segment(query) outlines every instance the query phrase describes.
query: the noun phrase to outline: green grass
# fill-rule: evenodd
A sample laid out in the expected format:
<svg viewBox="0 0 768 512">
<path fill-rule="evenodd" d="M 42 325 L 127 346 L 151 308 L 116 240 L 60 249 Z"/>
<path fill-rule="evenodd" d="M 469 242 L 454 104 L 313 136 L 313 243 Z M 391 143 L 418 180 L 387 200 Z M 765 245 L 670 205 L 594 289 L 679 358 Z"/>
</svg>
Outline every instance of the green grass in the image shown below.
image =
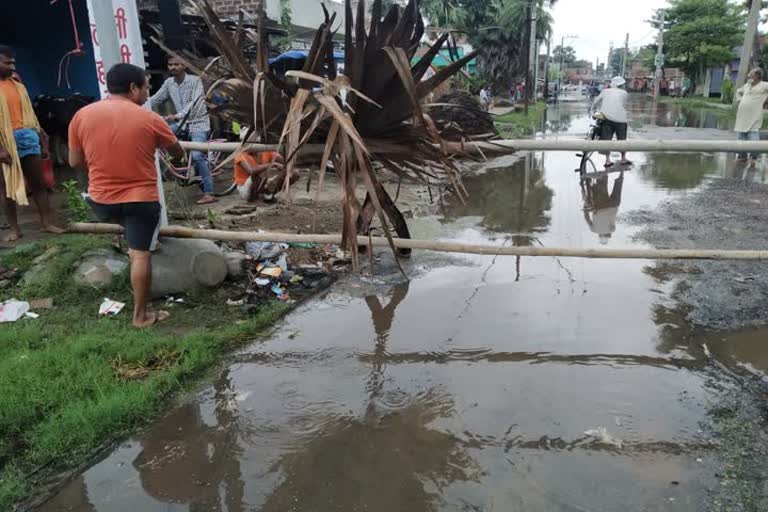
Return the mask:
<svg viewBox="0 0 768 512">
<path fill-rule="evenodd" d="M 730 105 L 724 104 L 718 99 L 711 98 L 707 99 L 702 97 L 688 97 L 684 98 L 670 97 L 662 97 L 658 100 L 662 103 L 668 103 L 678 105 L 685 108 L 694 109 L 717 109 L 726 112 L 732 112 L 735 118 L 735 109 Z"/>
<path fill-rule="evenodd" d="M 530 135 L 540 126 L 543 115 L 547 107 L 545 102 L 538 102 L 530 106 L 527 116 L 523 111 L 517 112 L 512 112 L 499 116 L 495 116 L 494 120 L 502 137 L 507 138 L 517 138 Z"/>
<path fill-rule="evenodd" d="M 173 394 L 197 378 L 218 361 L 224 352 L 272 325 L 289 309 L 280 302 L 263 307 L 256 315 L 244 318 L 238 308 L 226 307 L 226 290 L 209 291 L 188 296 L 185 304 L 172 307 L 172 318 L 164 325 L 142 331 L 131 328 L 129 311 L 131 300 L 128 278 L 119 279 L 106 291 L 76 285 L 71 278 L 74 263 L 89 249 L 110 246 L 108 241 L 96 237 L 66 236 L 49 241 L 26 245 L 0 255 L 3 266 L 28 270 L 32 265 L 32 260 L 56 244 L 61 251 L 49 261 L 34 288 L 17 284 L 1 293 L 3 301 L 11 297 L 28 300 L 53 297 L 55 308 L 41 311 L 38 319 L 24 319 L 0 327 L 0 510 L 9 510 L 13 504 L 34 490 L 33 474 L 45 467 L 44 475 L 84 461 L 99 447 L 135 429 L 153 417 Z M 149 367 L 164 357 L 170 363 L 149 372 L 143 379 L 126 381 L 119 377 L 114 368 Z M 104 296 L 128 303 L 124 312 L 113 318 L 97 318 L 98 306 Z"/>
</svg>

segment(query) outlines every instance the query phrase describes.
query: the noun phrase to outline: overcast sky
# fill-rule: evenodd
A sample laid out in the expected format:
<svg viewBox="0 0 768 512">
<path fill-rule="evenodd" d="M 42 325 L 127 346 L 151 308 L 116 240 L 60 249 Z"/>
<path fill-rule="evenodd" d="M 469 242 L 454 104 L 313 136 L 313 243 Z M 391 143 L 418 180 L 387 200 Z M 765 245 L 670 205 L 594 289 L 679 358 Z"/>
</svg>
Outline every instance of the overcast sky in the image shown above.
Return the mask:
<svg viewBox="0 0 768 512">
<path fill-rule="evenodd" d="M 653 16 L 655 9 L 667 6 L 667 0 L 558 0 L 552 12 L 555 21 L 554 30 L 553 47 L 559 45 L 563 36 L 575 35 L 579 38 L 566 40 L 566 46 L 574 47 L 578 58 L 594 62 L 598 57 L 603 64 L 608 56 L 610 41 L 614 42 L 614 47 L 623 47 L 626 35 L 629 32 L 630 48 L 653 43 L 657 34 L 646 21 Z"/>
</svg>

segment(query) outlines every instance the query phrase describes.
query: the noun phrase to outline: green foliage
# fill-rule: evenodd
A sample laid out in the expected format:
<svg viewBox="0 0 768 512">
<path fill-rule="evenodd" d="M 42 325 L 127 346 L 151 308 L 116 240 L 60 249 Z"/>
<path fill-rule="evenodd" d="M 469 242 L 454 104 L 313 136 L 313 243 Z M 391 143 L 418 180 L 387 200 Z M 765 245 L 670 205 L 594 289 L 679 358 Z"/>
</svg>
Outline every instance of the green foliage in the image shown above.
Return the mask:
<svg viewBox="0 0 768 512">
<path fill-rule="evenodd" d="M 382 13 L 386 13 L 394 6 L 402 6 L 402 3 L 398 0 L 382 0 L 381 4 L 382 8 Z"/>
<path fill-rule="evenodd" d="M 576 54 L 574 48 L 570 46 L 565 46 L 559 45 L 554 48 L 553 53 L 553 61 L 557 63 L 562 63 L 565 67 L 569 67 L 571 64 L 577 60 Z"/>
<path fill-rule="evenodd" d="M 613 75 L 619 75 L 621 72 L 622 63 L 623 59 L 623 49 L 619 48 L 614 48 L 610 56 L 609 66 Z"/>
<path fill-rule="evenodd" d="M 758 66 L 765 71 L 768 70 L 768 43 L 758 50 L 757 55 Z"/>
<path fill-rule="evenodd" d="M 485 84 L 485 80 L 479 76 L 469 76 L 462 74 L 458 74 L 453 77 L 450 80 L 451 89 L 463 91 L 473 95 L 478 95 Z"/>
<path fill-rule="evenodd" d="M 727 0 L 670 0 L 663 28 L 666 65 L 681 67 L 690 77 L 699 77 L 707 67 L 725 64 L 734 57 L 733 48 L 742 42 L 745 25 L 745 12 L 742 7 Z M 659 12 L 650 23 L 657 28 L 661 27 Z"/>
<path fill-rule="evenodd" d="M 651 70 L 651 71 L 655 71 L 655 59 L 657 51 L 657 44 L 648 45 L 641 48 L 633 55 L 633 59 L 639 60 L 643 66 Z"/>
<path fill-rule="evenodd" d="M 727 77 L 722 83 L 722 93 L 721 97 L 722 103 L 729 104 L 733 103 L 734 93 L 735 87 L 733 82 Z"/>
<path fill-rule="evenodd" d="M 275 43 L 284 50 L 288 50 L 291 48 L 292 38 L 291 34 L 292 24 L 292 9 L 290 0 L 280 0 L 280 28 L 287 32 L 287 36 L 282 36 L 275 38 Z"/>
<path fill-rule="evenodd" d="M 209 225 L 209 227 L 215 229 L 216 227 L 216 223 L 218 219 L 218 214 L 214 209 L 208 208 L 206 214 L 207 221 Z"/>
<path fill-rule="evenodd" d="M 75 180 L 69 180 L 62 183 L 62 187 L 67 197 L 67 209 L 68 217 L 71 222 L 84 222 L 88 220 L 90 209 L 88 205 L 81 194 L 78 182 Z"/>
<path fill-rule="evenodd" d="M 527 116 L 524 111 L 516 112 L 512 112 L 495 117 L 496 127 L 504 138 L 517 138 L 531 135 L 541 124 L 544 112 L 546 111 L 546 104 L 543 102 L 539 102 L 530 105 Z"/>
<path fill-rule="evenodd" d="M 421 5 L 422 11 L 432 25 L 453 28 L 466 33 L 472 46 L 479 50 L 478 67 L 480 74 L 499 89 L 504 90 L 524 74 L 529 35 L 529 6 L 531 2 L 527 0 L 424 0 Z M 543 7 L 554 4 L 554 0 L 536 0 L 535 5 L 538 11 L 537 38 L 544 39 L 551 34 L 553 22 L 552 17 Z"/>
<path fill-rule="evenodd" d="M 274 323 L 289 307 L 279 302 L 265 305 L 255 316 L 243 318 L 238 309 L 226 306 L 227 292 L 222 290 L 188 294 L 185 304 L 172 307 L 169 321 L 152 329 L 138 330 L 130 326 L 131 315 L 127 311 L 113 318 L 98 318 L 96 312 L 104 295 L 130 304 L 131 294 L 127 279 L 114 281 L 108 289 L 100 290 L 76 285 L 72 279 L 73 263 L 88 249 L 109 246 L 109 239 L 66 235 L 50 241 L 29 244 L 0 254 L 0 264 L 25 271 L 34 265 L 34 259 L 55 247 L 59 251 L 44 264 L 50 271 L 42 283 L 30 288 L 17 283 L 2 293 L 5 298 L 12 296 L 26 300 L 52 297 L 54 309 L 38 311 L 39 319 L 23 319 L 0 328 L 0 510 L 10 510 L 15 501 L 34 490 L 35 481 L 32 476 L 45 478 L 47 472 L 38 473 L 39 468 L 62 469 L 57 465 L 83 462 L 98 447 L 145 423 L 162 408 L 171 394 L 182 389 L 218 361 L 223 352 Z M 122 365 L 149 369 L 143 379 L 123 380 L 115 369 Z M 174 354 L 171 363 L 159 369 L 150 366 L 164 354 Z"/>
</svg>

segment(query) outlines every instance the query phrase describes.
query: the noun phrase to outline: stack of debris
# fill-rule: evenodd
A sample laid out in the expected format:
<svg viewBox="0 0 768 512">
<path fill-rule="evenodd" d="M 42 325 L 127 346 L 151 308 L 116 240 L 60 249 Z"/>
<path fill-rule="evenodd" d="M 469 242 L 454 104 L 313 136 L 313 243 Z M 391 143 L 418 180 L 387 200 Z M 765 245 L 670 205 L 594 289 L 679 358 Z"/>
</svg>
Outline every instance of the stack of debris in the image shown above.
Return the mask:
<svg viewBox="0 0 768 512">
<path fill-rule="evenodd" d="M 490 139 L 498 136 L 491 114 L 483 109 L 478 98 L 465 91 L 453 91 L 440 97 L 430 109 L 429 113 L 443 138 L 452 141 L 456 141 Z"/>
<path fill-rule="evenodd" d="M 335 245 L 316 246 L 307 244 L 291 244 L 264 242 L 249 242 L 244 245 L 244 261 L 246 281 L 245 286 L 245 294 L 238 299 L 231 299 L 228 303 L 233 306 L 258 305 L 276 299 L 286 302 L 300 299 L 312 293 L 326 288 L 332 284 L 337 273 L 347 269 L 352 261 Z"/>
</svg>

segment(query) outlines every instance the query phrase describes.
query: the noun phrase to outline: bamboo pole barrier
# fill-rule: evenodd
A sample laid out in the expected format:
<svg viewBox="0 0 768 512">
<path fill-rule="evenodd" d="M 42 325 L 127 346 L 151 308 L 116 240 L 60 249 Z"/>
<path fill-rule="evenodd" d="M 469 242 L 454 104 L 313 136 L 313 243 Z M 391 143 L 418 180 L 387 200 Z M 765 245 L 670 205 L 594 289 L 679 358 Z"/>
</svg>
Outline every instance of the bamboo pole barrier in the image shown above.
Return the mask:
<svg viewBox="0 0 768 512">
<path fill-rule="evenodd" d="M 596 141 L 581 139 L 533 139 L 511 140 L 460 143 L 452 142 L 445 142 L 445 146 L 449 153 L 469 152 L 496 153 L 509 153 L 517 151 L 590 151 L 665 152 L 697 152 L 768 153 L 768 141 L 706 140 L 654 140 Z M 218 142 L 204 143 L 182 142 L 182 147 L 188 150 L 234 152 L 241 148 L 241 144 L 234 142 Z M 322 154 L 325 145 L 317 144 L 306 144 L 300 151 L 301 155 Z M 399 151 L 397 146 L 385 146 L 377 147 L 373 144 L 369 149 L 374 153 L 391 153 Z M 273 151 L 281 149 L 279 145 L 268 144 L 250 144 L 249 146 L 259 151 Z"/>
<path fill-rule="evenodd" d="M 592 249 L 570 248 L 518 247 L 506 247 L 427 240 L 404 239 L 394 238 L 394 244 L 397 248 L 468 254 L 514 256 L 591 258 L 606 259 L 673 259 L 696 260 L 768 260 L 768 250 L 715 250 L 693 249 L 676 250 L 666 249 Z M 336 234 L 330 235 L 309 234 L 305 235 L 270 232 L 257 232 L 199 229 L 180 226 L 168 226 L 160 228 L 160 236 L 179 238 L 189 238 L 239 242 L 256 241 L 282 243 L 340 244 L 342 237 Z M 123 227 L 112 224 L 88 223 L 73 223 L 68 228 L 69 233 L 98 234 L 123 234 Z M 389 247 L 387 239 L 383 237 L 371 237 L 370 241 L 373 246 L 382 247 Z M 361 236 L 357 238 L 360 246 L 367 246 L 370 238 Z"/>
</svg>

